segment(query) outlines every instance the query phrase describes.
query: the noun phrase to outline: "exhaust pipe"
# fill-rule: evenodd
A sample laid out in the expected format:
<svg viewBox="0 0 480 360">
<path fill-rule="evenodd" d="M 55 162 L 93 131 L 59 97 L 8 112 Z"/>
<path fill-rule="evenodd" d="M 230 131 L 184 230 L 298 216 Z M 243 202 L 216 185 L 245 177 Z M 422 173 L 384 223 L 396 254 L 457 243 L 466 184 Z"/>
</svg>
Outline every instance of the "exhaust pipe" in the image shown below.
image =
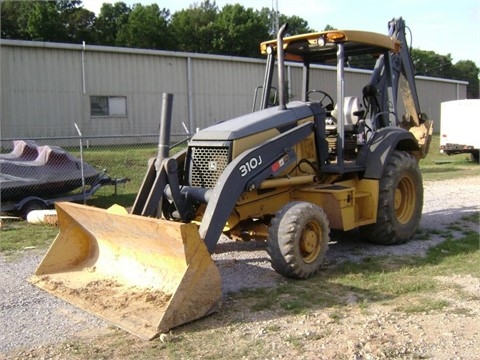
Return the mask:
<svg viewBox="0 0 480 360">
<path fill-rule="evenodd" d="M 160 171 L 161 166 L 164 159 L 168 157 L 169 153 L 170 138 L 171 128 L 172 114 L 173 94 L 169 93 L 163 93 L 162 100 L 162 112 L 161 117 L 159 139 L 158 148 L 158 152 L 155 163 L 155 166 L 157 173 Z"/>
<path fill-rule="evenodd" d="M 285 23 L 279 30 L 277 34 L 277 47 L 278 73 L 279 95 L 279 110 L 286 110 L 286 93 L 285 72 L 284 59 L 283 38 L 288 27 L 288 23 Z"/>
<path fill-rule="evenodd" d="M 172 117 L 172 112 L 173 94 L 168 93 L 164 93 L 162 99 L 162 110 L 159 133 L 159 137 L 158 152 L 156 157 L 149 159 L 147 171 L 131 210 L 132 214 L 155 217 L 159 217 L 159 203 L 161 199 L 165 185 L 165 176 L 162 175 L 162 168 L 164 164 L 164 160 L 168 158 L 169 152 L 170 133 Z"/>
</svg>

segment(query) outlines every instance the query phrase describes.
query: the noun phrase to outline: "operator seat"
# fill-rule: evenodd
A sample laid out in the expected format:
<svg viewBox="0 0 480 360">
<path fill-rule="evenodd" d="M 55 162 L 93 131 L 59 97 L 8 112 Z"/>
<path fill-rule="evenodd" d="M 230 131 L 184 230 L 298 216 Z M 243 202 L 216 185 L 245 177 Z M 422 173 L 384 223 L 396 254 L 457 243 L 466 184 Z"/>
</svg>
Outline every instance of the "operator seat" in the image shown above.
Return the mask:
<svg viewBox="0 0 480 360">
<path fill-rule="evenodd" d="M 345 132 L 352 132 L 355 130 L 355 126 L 358 122 L 360 120 L 363 109 L 362 105 L 357 97 L 350 96 L 344 98 L 344 105 L 343 109 L 345 120 Z M 339 118 L 338 109 L 338 103 L 337 103 L 331 113 L 331 116 L 333 123 L 331 124 L 337 126 L 337 119 Z"/>
</svg>

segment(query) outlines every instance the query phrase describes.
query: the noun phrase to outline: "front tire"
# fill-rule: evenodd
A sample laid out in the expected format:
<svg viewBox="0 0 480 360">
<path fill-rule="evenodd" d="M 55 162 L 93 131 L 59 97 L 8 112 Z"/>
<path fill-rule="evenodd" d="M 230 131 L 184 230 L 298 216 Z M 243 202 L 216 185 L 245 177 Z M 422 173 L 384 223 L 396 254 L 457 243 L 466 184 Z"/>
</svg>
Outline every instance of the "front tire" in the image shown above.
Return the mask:
<svg viewBox="0 0 480 360">
<path fill-rule="evenodd" d="M 328 246 L 329 238 L 329 225 L 327 217 L 324 211 L 319 207 L 311 203 L 305 202 L 291 202 L 286 205 L 280 210 L 272 221 L 269 231 L 269 237 L 267 243 L 267 251 L 271 259 L 272 267 L 279 273 L 287 277 L 301 279 L 309 278 L 317 273 L 323 263 Z"/>
<path fill-rule="evenodd" d="M 422 212 L 423 202 L 423 186 L 421 173 L 417 162 L 414 157 L 405 152 L 395 150 L 390 156 L 383 175 L 379 184 L 379 194 L 377 218 L 377 223 L 359 227 L 361 239 L 378 244 L 389 245 L 398 244 L 406 242 L 414 235 L 418 228 Z"/>
</svg>

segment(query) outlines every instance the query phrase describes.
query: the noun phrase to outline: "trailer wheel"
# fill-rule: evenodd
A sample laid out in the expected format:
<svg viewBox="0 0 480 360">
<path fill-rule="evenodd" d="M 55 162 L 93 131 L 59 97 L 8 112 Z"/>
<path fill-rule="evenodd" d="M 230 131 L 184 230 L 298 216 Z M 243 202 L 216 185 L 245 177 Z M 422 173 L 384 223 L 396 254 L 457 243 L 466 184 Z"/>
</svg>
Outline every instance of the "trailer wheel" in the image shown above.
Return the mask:
<svg viewBox="0 0 480 360">
<path fill-rule="evenodd" d="M 270 256 L 272 267 L 279 273 L 287 277 L 301 279 L 309 278 L 317 272 L 323 263 L 328 246 L 329 238 L 329 225 L 327 217 L 323 210 L 319 207 L 311 203 L 305 202 L 291 202 L 284 206 L 276 215 L 271 224 L 269 231 L 269 237 L 267 241 L 267 251 Z"/>
<path fill-rule="evenodd" d="M 471 161 L 478 163 L 480 162 L 479 160 L 480 160 L 479 154 L 479 150 L 474 150 L 471 154 Z"/>
<path fill-rule="evenodd" d="M 403 243 L 407 241 L 413 236 L 417 229 L 421 218 L 423 203 L 423 189 L 422 178 L 418 164 L 414 157 L 407 153 L 402 151 L 394 151 L 391 155 L 386 166 L 383 176 L 380 180 L 377 219 L 376 223 L 360 227 L 360 234 L 362 239 L 371 242 L 379 244 L 390 245 Z"/>
<path fill-rule="evenodd" d="M 38 199 L 34 199 L 28 201 L 22 206 L 20 211 L 22 218 L 26 219 L 29 212 L 36 210 L 42 210 L 46 209 L 47 205 L 42 201 Z"/>
</svg>

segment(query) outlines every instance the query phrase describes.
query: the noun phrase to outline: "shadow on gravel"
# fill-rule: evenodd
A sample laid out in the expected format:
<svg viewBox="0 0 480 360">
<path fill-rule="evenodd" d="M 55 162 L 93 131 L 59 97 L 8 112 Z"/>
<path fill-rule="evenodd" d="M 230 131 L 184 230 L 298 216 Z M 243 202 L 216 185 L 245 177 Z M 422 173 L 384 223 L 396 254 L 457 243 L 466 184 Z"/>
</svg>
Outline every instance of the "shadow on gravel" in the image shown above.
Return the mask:
<svg viewBox="0 0 480 360">
<path fill-rule="evenodd" d="M 422 228 L 429 229 L 433 228 L 437 230 L 442 230 L 438 227 L 444 227 L 449 225 L 459 220 L 464 217 L 479 213 L 480 209 L 480 204 L 476 206 L 461 207 L 444 209 L 443 209 L 422 214 L 422 218 L 420 224 Z"/>
</svg>

